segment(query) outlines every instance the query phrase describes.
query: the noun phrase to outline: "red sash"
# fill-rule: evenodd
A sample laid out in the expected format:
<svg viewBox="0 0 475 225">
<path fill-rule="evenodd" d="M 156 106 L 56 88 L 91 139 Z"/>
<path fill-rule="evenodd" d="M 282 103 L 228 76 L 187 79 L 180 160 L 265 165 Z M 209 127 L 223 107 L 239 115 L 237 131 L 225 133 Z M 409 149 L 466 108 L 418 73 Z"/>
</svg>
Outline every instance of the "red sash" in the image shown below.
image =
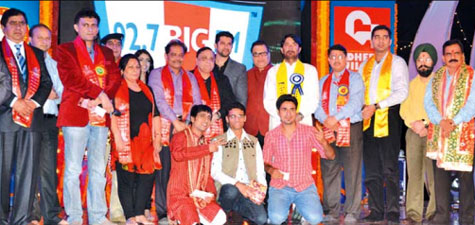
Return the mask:
<svg viewBox="0 0 475 225">
<path fill-rule="evenodd" d="M 2 50 L 4 58 L 11 75 L 12 85 L 12 91 L 18 99 L 23 99 L 30 100 L 32 96 L 36 93 L 40 84 L 41 78 L 41 72 L 39 63 L 34 52 L 32 48 L 24 42 L 23 45 L 25 50 L 28 75 L 27 91 L 24 99 L 21 92 L 19 80 L 20 78 L 16 61 L 13 53 L 9 46 L 5 37 L 4 37 L 2 41 Z M 14 122 L 24 127 L 30 127 L 32 120 L 34 111 L 29 116 L 24 117 L 14 110 L 12 108 L 12 117 Z"/>
<path fill-rule="evenodd" d="M 190 111 L 193 104 L 192 86 L 186 71 L 182 68 L 180 69 L 183 71 L 182 78 L 182 117 L 183 119 L 187 118 L 188 114 Z M 170 72 L 168 64 L 163 67 L 162 72 L 162 81 L 165 100 L 169 106 L 173 108 L 174 104 L 174 97 L 175 91 L 171 72 Z M 162 143 L 165 147 L 169 145 L 170 137 L 171 122 L 163 117 L 161 119 L 161 133 Z"/>
<path fill-rule="evenodd" d="M 138 143 L 132 143 L 130 135 L 130 118 L 129 91 L 128 87 L 127 82 L 123 79 L 114 99 L 116 108 L 121 112 L 121 116 L 117 117 L 118 124 L 118 128 L 120 132 L 120 137 L 114 137 L 117 138 L 122 138 L 125 144 L 125 148 L 122 150 L 117 150 L 119 159 L 123 164 L 133 164 L 128 166 L 130 168 L 134 168 L 134 165 L 139 165 L 144 162 L 140 162 L 141 158 L 137 157 L 136 158 L 132 157 L 132 144 L 141 145 L 136 147 L 149 148 L 149 151 L 153 151 L 153 119 L 155 104 L 152 93 L 146 85 L 142 81 L 138 80 L 137 82 L 139 86 L 145 95 L 152 104 L 152 109 L 148 116 L 148 122 L 150 131 L 141 132 L 147 137 L 142 137 Z M 162 168 L 160 158 L 155 158 L 154 156 L 153 160 L 154 164 L 153 169 L 157 170 Z"/>
<path fill-rule="evenodd" d="M 202 77 L 200 72 L 199 72 L 198 68 L 195 68 L 194 73 L 198 83 L 200 90 L 201 97 L 203 104 L 208 105 L 212 109 L 213 113 L 218 111 L 221 107 L 218 87 L 217 86 L 213 73 L 210 74 L 211 84 L 210 94 L 209 95 L 206 86 L 205 81 Z M 223 134 L 223 123 L 220 118 L 213 123 L 211 125 L 206 131 L 204 136 L 208 140 L 216 136 Z"/>
<path fill-rule="evenodd" d="M 76 49 L 77 56 L 80 66 L 82 73 L 86 79 L 93 83 L 101 88 L 105 87 L 107 72 L 105 65 L 105 58 L 98 44 L 94 44 L 94 63 L 93 63 L 87 50 L 87 48 L 83 40 L 78 36 L 73 42 Z M 88 110 L 89 118 L 91 125 L 96 126 L 106 126 L 106 118 L 98 115 L 90 110 Z"/>
<path fill-rule="evenodd" d="M 325 127 L 323 128 L 324 132 L 325 138 L 329 143 L 336 141 L 336 146 L 344 147 L 348 147 L 350 144 L 350 118 L 345 119 L 346 126 L 339 125 L 337 131 L 337 136 L 335 140 L 334 132 L 329 129 Z M 345 69 L 338 83 L 337 82 L 338 89 L 338 93 L 336 102 L 338 111 L 346 104 L 349 98 L 349 77 L 350 75 L 347 69 Z M 333 78 L 333 74 L 330 74 L 323 84 L 322 93 L 322 107 L 327 115 L 329 115 L 330 89 Z"/>
</svg>

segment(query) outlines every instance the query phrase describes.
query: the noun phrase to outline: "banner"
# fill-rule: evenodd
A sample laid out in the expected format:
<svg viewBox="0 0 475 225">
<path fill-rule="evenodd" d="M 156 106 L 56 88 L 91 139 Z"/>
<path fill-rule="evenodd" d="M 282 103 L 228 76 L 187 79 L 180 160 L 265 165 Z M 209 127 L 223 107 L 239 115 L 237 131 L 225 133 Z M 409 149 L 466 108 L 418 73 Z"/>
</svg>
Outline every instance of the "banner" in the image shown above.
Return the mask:
<svg viewBox="0 0 475 225">
<path fill-rule="evenodd" d="M 34 25 L 39 23 L 39 1 L 4 1 L 0 2 L 0 20 L 4 12 L 11 8 L 15 8 L 20 10 L 24 12 L 26 14 L 27 18 L 26 17 L 28 24 L 27 29 L 27 33 L 25 36 L 25 41 L 28 41 L 28 35 L 29 28 L 33 26 Z M 0 41 L 4 36 L 3 32 L 0 28 Z"/>
<path fill-rule="evenodd" d="M 243 5 L 209 1 L 94 1 L 95 8 L 101 19 L 100 26 L 100 38 L 110 33 L 121 33 L 125 35 L 122 54 L 133 53 L 140 49 L 145 49 L 151 53 L 156 67 L 165 65 L 164 48 L 171 39 L 180 39 L 188 47 L 189 53 L 185 56 L 184 67 L 189 70 L 194 68 L 196 59 L 196 51 L 200 48 L 206 46 L 214 49 L 215 34 L 221 31 L 228 31 L 234 35 L 234 43 L 231 58 L 244 64 L 248 69 L 252 67 L 252 56 L 250 50 L 252 43 L 257 40 L 259 36 L 263 6 Z"/>
<path fill-rule="evenodd" d="M 357 72 L 362 62 L 372 56 L 374 52 L 371 46 L 371 32 L 374 27 L 378 25 L 386 25 L 391 29 L 392 35 L 391 52 L 394 52 L 394 46 L 396 34 L 395 23 L 395 1 L 331 1 L 330 6 L 330 46 L 337 44 L 341 44 L 346 48 L 348 53 L 347 58 L 347 69 Z"/>
</svg>

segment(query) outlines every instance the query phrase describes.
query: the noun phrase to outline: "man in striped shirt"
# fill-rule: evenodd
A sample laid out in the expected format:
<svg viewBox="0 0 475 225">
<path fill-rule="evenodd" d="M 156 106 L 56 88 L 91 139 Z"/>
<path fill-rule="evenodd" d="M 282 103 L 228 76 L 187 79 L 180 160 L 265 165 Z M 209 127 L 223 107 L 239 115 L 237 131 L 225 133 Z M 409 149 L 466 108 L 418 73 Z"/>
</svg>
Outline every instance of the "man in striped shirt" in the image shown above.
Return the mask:
<svg viewBox="0 0 475 225">
<path fill-rule="evenodd" d="M 312 166 L 311 161 L 312 149 L 315 148 L 323 158 L 334 159 L 335 155 L 333 148 L 327 143 L 323 136 L 322 132 L 318 131 L 313 127 L 296 122 L 296 118 L 297 114 L 296 109 L 298 104 L 296 98 L 288 94 L 284 94 L 279 97 L 276 104 L 281 123 L 279 126 L 268 132 L 265 138 L 265 142 L 263 155 L 266 172 L 271 175 L 268 204 L 268 216 L 271 224 L 280 224 L 285 221 L 288 215 L 290 205 L 294 203 L 299 213 L 303 216 L 305 220 L 311 224 L 317 224 L 321 222 L 323 213 L 316 187 L 312 175 Z"/>
</svg>

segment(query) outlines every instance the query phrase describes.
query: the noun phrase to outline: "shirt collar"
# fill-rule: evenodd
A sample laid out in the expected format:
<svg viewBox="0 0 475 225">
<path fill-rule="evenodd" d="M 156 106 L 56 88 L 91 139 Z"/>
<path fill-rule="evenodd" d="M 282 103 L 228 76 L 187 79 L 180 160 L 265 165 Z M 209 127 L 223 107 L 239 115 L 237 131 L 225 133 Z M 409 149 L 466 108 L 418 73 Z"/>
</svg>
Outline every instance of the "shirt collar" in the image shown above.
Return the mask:
<svg viewBox="0 0 475 225">
<path fill-rule="evenodd" d="M 229 141 L 235 138 L 236 137 L 233 131 L 229 128 L 226 133 L 227 133 L 227 141 Z M 241 140 L 240 139 L 241 143 L 245 138 L 249 140 L 250 140 L 250 139 L 244 129 L 242 129 Z"/>
<path fill-rule="evenodd" d="M 15 45 L 20 44 L 21 46 L 20 51 L 22 51 L 24 47 L 23 44 L 24 46 L 24 42 L 16 43 L 7 38 L 6 39 L 9 46 L 12 51 L 13 52 L 15 53 L 17 51 Z"/>
</svg>

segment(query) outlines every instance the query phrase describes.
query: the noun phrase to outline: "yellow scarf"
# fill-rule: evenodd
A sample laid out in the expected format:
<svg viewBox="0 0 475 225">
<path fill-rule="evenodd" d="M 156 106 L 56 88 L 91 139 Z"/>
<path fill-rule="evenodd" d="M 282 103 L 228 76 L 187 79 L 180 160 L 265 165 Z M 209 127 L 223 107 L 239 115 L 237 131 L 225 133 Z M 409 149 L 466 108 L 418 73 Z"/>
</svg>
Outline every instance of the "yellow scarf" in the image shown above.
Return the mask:
<svg viewBox="0 0 475 225">
<path fill-rule="evenodd" d="M 389 53 L 383 63 L 380 73 L 378 81 L 377 91 L 376 102 L 380 102 L 390 96 L 391 92 L 391 71 L 392 59 L 393 57 L 391 53 Z M 375 112 L 374 133 L 374 137 L 385 137 L 389 135 L 388 128 L 388 107 L 383 109 L 377 109 Z M 363 69 L 363 77 L 365 88 L 365 105 L 370 105 L 370 98 L 369 94 L 371 75 L 374 63 L 375 63 L 375 56 L 373 55 L 368 61 Z M 364 120 L 363 131 L 367 130 L 371 123 L 371 118 L 367 118 L 369 119 Z"/>
<path fill-rule="evenodd" d="M 292 83 L 292 87 L 291 94 L 297 99 L 298 103 L 297 112 L 301 104 L 301 95 L 303 95 L 304 68 L 304 64 L 298 59 L 293 73 L 288 79 L 287 75 L 287 71 L 285 61 L 282 62 L 279 67 L 277 73 L 277 86 L 276 84 L 277 92 L 277 98 L 284 94 L 289 94 L 287 83 L 289 79 Z"/>
</svg>

